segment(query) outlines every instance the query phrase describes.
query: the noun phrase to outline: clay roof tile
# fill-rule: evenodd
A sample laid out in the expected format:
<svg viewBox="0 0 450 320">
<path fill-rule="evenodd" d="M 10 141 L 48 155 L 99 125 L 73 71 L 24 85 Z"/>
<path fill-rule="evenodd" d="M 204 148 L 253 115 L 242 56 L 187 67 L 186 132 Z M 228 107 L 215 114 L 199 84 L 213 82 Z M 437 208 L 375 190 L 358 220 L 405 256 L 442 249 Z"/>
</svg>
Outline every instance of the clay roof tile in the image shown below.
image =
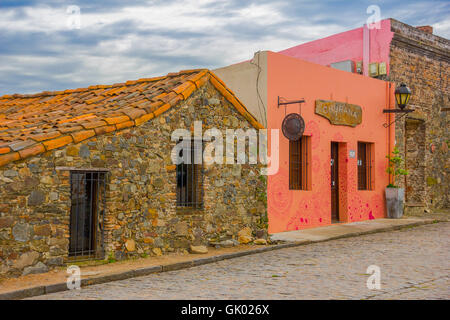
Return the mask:
<svg viewBox="0 0 450 320">
<path fill-rule="evenodd" d="M 230 103 L 234 104 L 237 110 L 257 128 L 262 127 L 220 79 L 207 69 L 185 70 L 176 73 L 171 73 L 161 77 L 146 78 L 109 85 L 94 85 L 87 88 L 82 88 L 51 92 L 47 91 L 34 94 L 17 94 L 0 96 L 0 166 L 15 161 L 37 155 L 46 151 L 66 146 L 67 144 L 79 142 L 94 136 L 139 125 L 158 116 L 188 97 L 211 78 L 211 84 L 216 87 Z"/>
</svg>

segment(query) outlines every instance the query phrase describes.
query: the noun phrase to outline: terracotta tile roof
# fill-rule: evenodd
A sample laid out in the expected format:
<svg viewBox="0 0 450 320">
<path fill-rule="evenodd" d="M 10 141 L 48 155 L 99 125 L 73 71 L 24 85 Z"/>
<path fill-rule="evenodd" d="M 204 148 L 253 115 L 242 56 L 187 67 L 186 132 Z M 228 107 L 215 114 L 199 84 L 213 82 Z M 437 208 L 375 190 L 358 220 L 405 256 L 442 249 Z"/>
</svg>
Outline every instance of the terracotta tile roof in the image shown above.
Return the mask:
<svg viewBox="0 0 450 320">
<path fill-rule="evenodd" d="M 26 158 L 73 143 L 77 143 L 91 137 L 133 126 L 137 126 L 159 115 L 168 110 L 179 102 L 186 99 L 197 89 L 209 81 L 255 128 L 263 128 L 239 100 L 214 73 L 205 69 L 182 71 L 178 73 L 170 73 L 163 77 L 147 78 L 110 85 L 99 85 L 76 89 L 23 95 L 19 94 L 0 96 L 0 166 L 18 160 Z"/>
</svg>

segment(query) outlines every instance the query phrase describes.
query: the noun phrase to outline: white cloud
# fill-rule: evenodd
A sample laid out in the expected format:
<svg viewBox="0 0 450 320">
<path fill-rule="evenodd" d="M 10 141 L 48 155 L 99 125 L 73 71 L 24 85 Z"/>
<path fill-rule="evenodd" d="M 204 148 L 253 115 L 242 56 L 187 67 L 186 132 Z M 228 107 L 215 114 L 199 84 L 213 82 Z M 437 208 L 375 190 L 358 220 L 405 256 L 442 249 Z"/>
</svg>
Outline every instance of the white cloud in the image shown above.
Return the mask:
<svg viewBox="0 0 450 320">
<path fill-rule="evenodd" d="M 34 7 L 0 8 L 0 36 L 9 36 L 15 48 L 8 50 L 0 44 L 0 93 L 62 89 L 99 83 L 123 82 L 127 80 L 159 75 L 187 68 L 211 68 L 220 67 L 252 58 L 254 52 L 261 50 L 279 51 L 306 42 L 360 26 L 354 24 L 365 20 L 365 10 L 361 11 L 361 20 L 349 12 L 344 14 L 335 11 L 336 2 L 323 3 L 315 0 L 301 1 L 246 1 L 236 2 L 212 0 L 186 0 L 177 2 L 149 1 L 147 5 L 133 6 L 126 0 L 121 6 L 106 8 L 101 11 L 81 7 L 81 29 L 68 32 L 67 20 L 71 17 L 67 12 L 67 6 L 38 5 Z M 449 18 L 445 19 L 445 7 L 440 6 L 427 10 L 425 4 L 412 4 L 390 10 L 382 8 L 382 16 L 414 19 L 424 12 L 430 12 L 430 18 L 441 15 L 441 19 L 432 21 L 436 33 L 448 37 L 450 30 Z"/>
</svg>

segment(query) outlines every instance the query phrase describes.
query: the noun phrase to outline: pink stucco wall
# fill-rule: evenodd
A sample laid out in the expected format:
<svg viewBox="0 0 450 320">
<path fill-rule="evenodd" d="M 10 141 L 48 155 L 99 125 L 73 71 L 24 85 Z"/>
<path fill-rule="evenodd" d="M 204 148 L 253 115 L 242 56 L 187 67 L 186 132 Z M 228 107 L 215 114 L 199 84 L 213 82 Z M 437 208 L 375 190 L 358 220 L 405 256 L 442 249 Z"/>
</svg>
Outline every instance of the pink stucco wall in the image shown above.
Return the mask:
<svg viewBox="0 0 450 320">
<path fill-rule="evenodd" d="M 346 60 L 363 61 L 363 49 L 364 45 L 363 34 L 363 27 L 356 29 L 333 35 L 328 37 L 306 43 L 281 51 L 279 53 L 307 61 L 325 65 Z M 380 21 L 381 28 L 369 30 L 369 62 L 386 62 L 388 75 L 389 73 L 389 60 L 390 44 L 393 36 L 390 19 Z"/>
<path fill-rule="evenodd" d="M 329 225 L 331 221 L 330 156 L 331 141 L 340 142 L 340 181 L 339 186 L 340 218 L 341 222 L 358 221 L 385 217 L 384 189 L 389 182 L 389 176 L 385 171 L 387 164 L 386 156 L 393 141 L 393 127 L 387 129 L 382 126 L 388 120 L 382 109 L 394 106 L 393 88 L 389 89 L 387 82 L 382 81 L 326 67 L 268 51 L 267 73 L 268 101 L 267 99 L 268 129 L 280 129 L 280 168 L 278 173 L 268 177 L 268 202 L 269 232 L 273 233 Z M 277 108 L 277 96 L 290 100 L 306 99 L 306 103 L 302 105 L 302 115 L 306 124 L 305 135 L 311 136 L 311 190 L 289 190 L 289 142 L 281 132 L 281 124 L 285 114 L 285 107 Z M 325 99 L 356 104 L 362 107 L 362 123 L 356 127 L 331 125 L 328 119 L 314 113 L 316 99 Z M 368 191 L 357 190 L 357 158 L 349 158 L 349 150 L 357 150 L 357 141 L 374 143 L 375 149 L 374 163 L 375 189 Z M 298 105 L 287 106 L 287 113 L 298 112 Z"/>
</svg>

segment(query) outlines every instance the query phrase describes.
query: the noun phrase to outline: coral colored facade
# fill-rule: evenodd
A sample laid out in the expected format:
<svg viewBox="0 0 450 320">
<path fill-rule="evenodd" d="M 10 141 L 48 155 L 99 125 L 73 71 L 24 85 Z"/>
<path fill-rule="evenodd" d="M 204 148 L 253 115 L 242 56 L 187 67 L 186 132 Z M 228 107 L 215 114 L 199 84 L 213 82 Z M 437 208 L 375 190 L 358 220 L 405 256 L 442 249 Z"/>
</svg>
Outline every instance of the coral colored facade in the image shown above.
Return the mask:
<svg viewBox="0 0 450 320">
<path fill-rule="evenodd" d="M 310 137 L 311 190 L 289 190 L 289 141 L 280 133 L 280 168 L 278 173 L 268 178 L 268 199 L 269 232 L 271 233 L 322 226 L 331 224 L 331 196 L 330 179 L 331 175 L 330 164 L 331 142 L 339 142 L 339 222 L 351 222 L 385 217 L 384 189 L 389 182 L 389 177 L 386 171 L 387 162 L 385 157 L 389 149 L 389 130 L 383 127 L 387 116 L 381 111 L 389 105 L 389 90 L 385 82 L 321 66 L 296 59 L 268 52 L 268 129 L 280 129 L 285 113 L 284 107 L 277 108 L 277 97 L 281 96 L 288 100 L 305 99 L 306 103 L 302 104 L 301 113 L 306 125 L 304 135 Z M 359 105 L 362 109 L 362 123 L 356 127 L 333 125 L 324 117 L 315 114 L 315 101 L 319 99 L 333 100 Z M 373 143 L 374 149 L 373 167 L 374 175 L 374 190 L 357 190 L 357 158 L 349 158 L 350 150 L 357 152 L 357 141 Z M 288 105 L 286 113 L 298 112 L 298 105 Z M 394 107 L 394 98 L 391 91 L 391 107 Z"/>
<path fill-rule="evenodd" d="M 389 90 L 389 83 L 355 74 L 330 68 L 272 52 L 262 52 L 260 61 L 265 61 L 260 66 L 263 75 L 258 83 L 251 82 L 246 73 L 256 71 L 249 68 L 250 62 L 242 62 L 242 69 L 237 65 L 215 71 L 245 104 L 249 95 L 267 92 L 267 96 L 261 97 L 267 117 L 267 129 L 279 129 L 279 172 L 268 177 L 267 201 L 268 205 L 269 233 L 273 233 L 331 225 L 331 142 L 338 142 L 338 191 L 339 222 L 352 222 L 385 217 L 384 189 L 389 182 L 389 176 L 386 172 L 387 162 L 386 156 L 394 143 L 394 126 L 385 129 L 383 124 L 391 120 L 382 110 L 395 107 L 394 96 L 394 85 Z M 309 190 L 289 190 L 289 140 L 282 134 L 281 125 L 286 114 L 299 112 L 299 104 L 278 107 L 278 96 L 288 100 L 306 99 L 300 109 L 306 125 L 304 135 L 309 137 L 310 145 L 308 149 L 309 167 Z M 329 120 L 315 113 L 315 100 L 329 100 L 358 105 L 362 108 L 362 122 L 355 127 L 331 124 Z M 357 163 L 357 142 L 373 143 L 373 190 L 358 190 Z M 236 72 L 245 80 L 238 83 Z M 256 91 L 257 86 L 265 89 Z M 349 157 L 351 151 L 355 157 Z"/>
<path fill-rule="evenodd" d="M 448 165 L 450 141 L 449 120 L 448 114 L 449 108 L 450 43 L 449 39 L 435 35 L 431 26 L 414 27 L 393 19 L 381 20 L 379 28 L 370 30 L 366 26 L 306 43 L 281 51 L 281 54 L 324 65 L 328 65 L 347 60 L 363 63 L 363 74 L 368 75 L 369 63 L 385 63 L 387 75 L 382 72 L 377 78 L 397 84 L 406 83 L 412 92 L 408 107 L 416 110 L 399 119 L 396 123 L 395 138 L 397 147 L 405 160 L 405 167 L 410 173 L 397 181 L 399 186 L 405 188 L 405 214 L 416 214 L 449 208 L 450 204 L 450 166 Z"/>
</svg>

